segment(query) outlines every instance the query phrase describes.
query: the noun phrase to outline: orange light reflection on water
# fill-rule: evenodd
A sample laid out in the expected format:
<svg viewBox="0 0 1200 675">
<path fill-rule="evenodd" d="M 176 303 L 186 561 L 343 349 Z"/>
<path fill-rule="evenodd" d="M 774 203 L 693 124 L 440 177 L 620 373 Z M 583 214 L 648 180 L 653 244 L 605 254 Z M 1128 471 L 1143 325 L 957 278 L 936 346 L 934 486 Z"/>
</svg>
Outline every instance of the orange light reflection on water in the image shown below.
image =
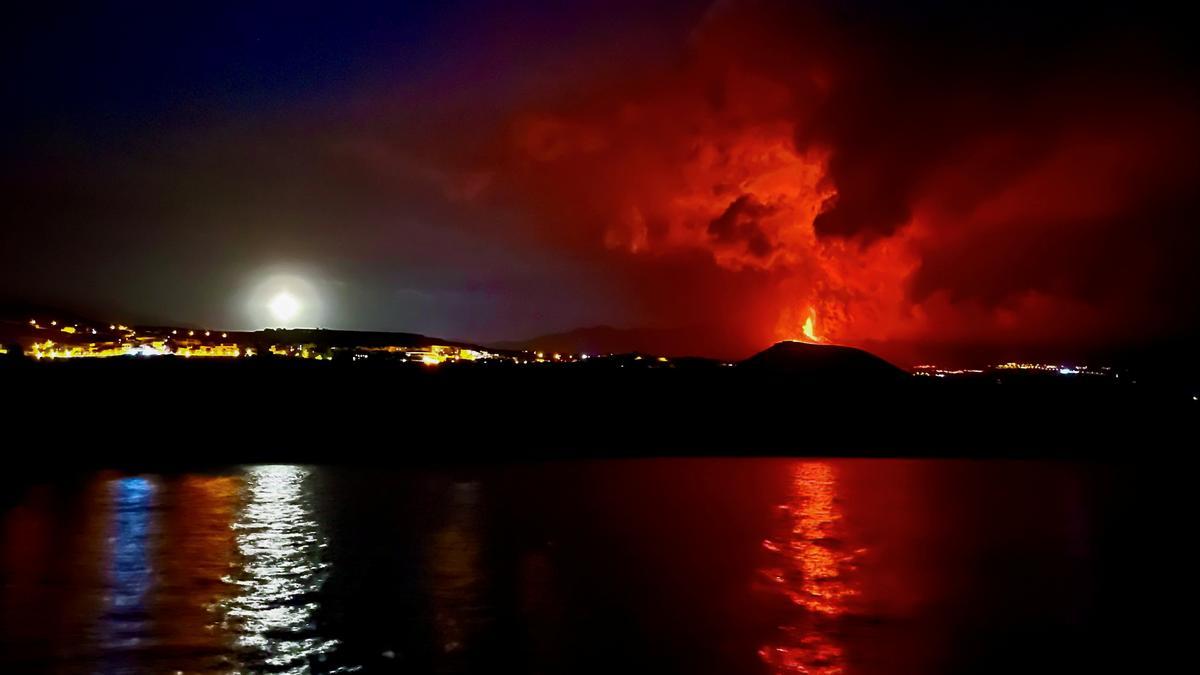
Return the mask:
<svg viewBox="0 0 1200 675">
<path fill-rule="evenodd" d="M 435 633 L 443 656 L 449 657 L 468 648 L 474 630 L 478 627 L 479 619 L 481 581 L 480 483 L 476 482 L 461 482 L 451 487 L 445 525 L 435 533 L 431 541 L 429 566 L 431 599 L 434 611 Z"/>
<path fill-rule="evenodd" d="M 852 602 L 860 593 L 852 575 L 857 557 L 863 553 L 863 549 L 849 549 L 837 493 L 837 471 L 826 462 L 800 462 L 794 466 L 788 502 L 777 507 L 782 521 L 779 535 L 762 542 L 774 564 L 760 571 L 771 590 L 785 597 L 797 608 L 780 627 L 780 639 L 759 649 L 760 658 L 776 673 L 801 673 L 809 675 L 840 675 L 847 672 L 844 648 L 838 637 L 838 619 L 852 610 Z"/>
<path fill-rule="evenodd" d="M 237 511 L 241 478 L 232 476 L 187 475 L 172 483 L 171 507 L 164 514 L 163 542 L 156 565 L 160 571 L 157 613 L 160 623 L 156 631 L 163 642 L 193 654 L 197 667 L 218 670 L 229 665 L 222 660 L 233 639 L 228 627 L 223 625 L 215 609 L 237 590 L 234 585 L 221 579 L 234 570 L 236 551 L 233 525 Z"/>
</svg>

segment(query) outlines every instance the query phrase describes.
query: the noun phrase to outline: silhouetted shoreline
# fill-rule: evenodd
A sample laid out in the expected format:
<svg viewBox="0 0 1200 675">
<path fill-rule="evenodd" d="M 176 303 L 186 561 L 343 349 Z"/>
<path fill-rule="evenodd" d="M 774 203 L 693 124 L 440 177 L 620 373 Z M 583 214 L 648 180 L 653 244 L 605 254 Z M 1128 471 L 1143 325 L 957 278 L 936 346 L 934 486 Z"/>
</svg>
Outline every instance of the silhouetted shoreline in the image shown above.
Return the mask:
<svg viewBox="0 0 1200 675">
<path fill-rule="evenodd" d="M 1038 457 L 1126 458 L 1159 453 L 1154 441 L 1188 431 L 1198 404 L 1176 388 L 1036 377 L 1000 384 L 985 380 L 944 381 L 913 377 L 868 381 L 736 368 L 668 369 L 534 369 L 472 366 L 427 368 L 271 359 L 208 360 L 163 358 L 77 360 L 4 366 L 3 425 L 13 447 L 27 445 L 20 460 L 43 465 L 69 460 L 92 466 L 138 463 L 186 464 L 278 461 L 332 463 L 493 462 L 560 458 L 731 455 Z"/>
</svg>

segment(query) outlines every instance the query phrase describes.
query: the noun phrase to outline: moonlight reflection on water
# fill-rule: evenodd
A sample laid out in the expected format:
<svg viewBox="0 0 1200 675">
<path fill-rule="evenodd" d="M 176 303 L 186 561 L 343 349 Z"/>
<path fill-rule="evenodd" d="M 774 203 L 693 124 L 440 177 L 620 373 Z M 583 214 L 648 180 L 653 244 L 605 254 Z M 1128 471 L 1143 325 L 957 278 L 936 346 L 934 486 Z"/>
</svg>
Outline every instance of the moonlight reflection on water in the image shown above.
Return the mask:
<svg viewBox="0 0 1200 675">
<path fill-rule="evenodd" d="M 233 526 L 236 532 L 236 547 L 244 563 L 235 575 L 227 580 L 239 586 L 240 592 L 218 606 L 235 635 L 242 667 L 264 666 L 290 673 L 307 672 L 312 659 L 321 660 L 337 646 L 337 641 L 321 637 L 315 630 L 313 615 L 318 606 L 316 598 L 329 568 L 322 555 L 327 542 L 313 515 L 310 501 L 303 487 L 309 470 L 296 466 L 261 466 L 247 469 L 245 488 L 245 504 Z"/>
</svg>

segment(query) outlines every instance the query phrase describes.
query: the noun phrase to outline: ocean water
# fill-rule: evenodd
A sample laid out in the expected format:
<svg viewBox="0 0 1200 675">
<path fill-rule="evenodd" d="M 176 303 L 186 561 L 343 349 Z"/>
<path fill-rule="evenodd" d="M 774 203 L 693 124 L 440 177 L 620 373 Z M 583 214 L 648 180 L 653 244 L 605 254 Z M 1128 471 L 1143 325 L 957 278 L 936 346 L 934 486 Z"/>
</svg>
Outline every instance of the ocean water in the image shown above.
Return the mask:
<svg viewBox="0 0 1200 675">
<path fill-rule="evenodd" d="M 82 673 L 362 672 L 569 673 L 1007 673 L 1147 670 L 1176 657 L 1187 625 L 1168 618 L 1186 596 L 1187 494 L 1169 485 L 1172 471 L 1147 466 L 1022 461 L 787 459 L 661 459 L 388 469 L 271 465 L 164 474 L 107 472 L 9 477 L 0 508 L 0 671 Z"/>
</svg>

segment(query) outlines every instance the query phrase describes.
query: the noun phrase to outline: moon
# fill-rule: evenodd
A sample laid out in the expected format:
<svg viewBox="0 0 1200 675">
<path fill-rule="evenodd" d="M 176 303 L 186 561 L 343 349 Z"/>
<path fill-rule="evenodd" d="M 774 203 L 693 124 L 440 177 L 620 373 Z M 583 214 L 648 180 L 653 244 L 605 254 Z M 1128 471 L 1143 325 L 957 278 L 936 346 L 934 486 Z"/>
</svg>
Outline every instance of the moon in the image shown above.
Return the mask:
<svg viewBox="0 0 1200 675">
<path fill-rule="evenodd" d="M 282 291 L 275 294 L 268 303 L 268 308 L 272 316 L 278 321 L 285 324 L 289 322 L 297 315 L 301 308 L 301 303 L 296 297 L 287 291 Z"/>
<path fill-rule="evenodd" d="M 324 317 L 327 304 L 320 289 L 322 276 L 316 270 L 292 267 L 270 269 L 260 272 L 246 284 L 246 291 L 238 297 L 245 316 L 249 323 L 260 328 L 291 328 L 320 326 Z"/>
</svg>

